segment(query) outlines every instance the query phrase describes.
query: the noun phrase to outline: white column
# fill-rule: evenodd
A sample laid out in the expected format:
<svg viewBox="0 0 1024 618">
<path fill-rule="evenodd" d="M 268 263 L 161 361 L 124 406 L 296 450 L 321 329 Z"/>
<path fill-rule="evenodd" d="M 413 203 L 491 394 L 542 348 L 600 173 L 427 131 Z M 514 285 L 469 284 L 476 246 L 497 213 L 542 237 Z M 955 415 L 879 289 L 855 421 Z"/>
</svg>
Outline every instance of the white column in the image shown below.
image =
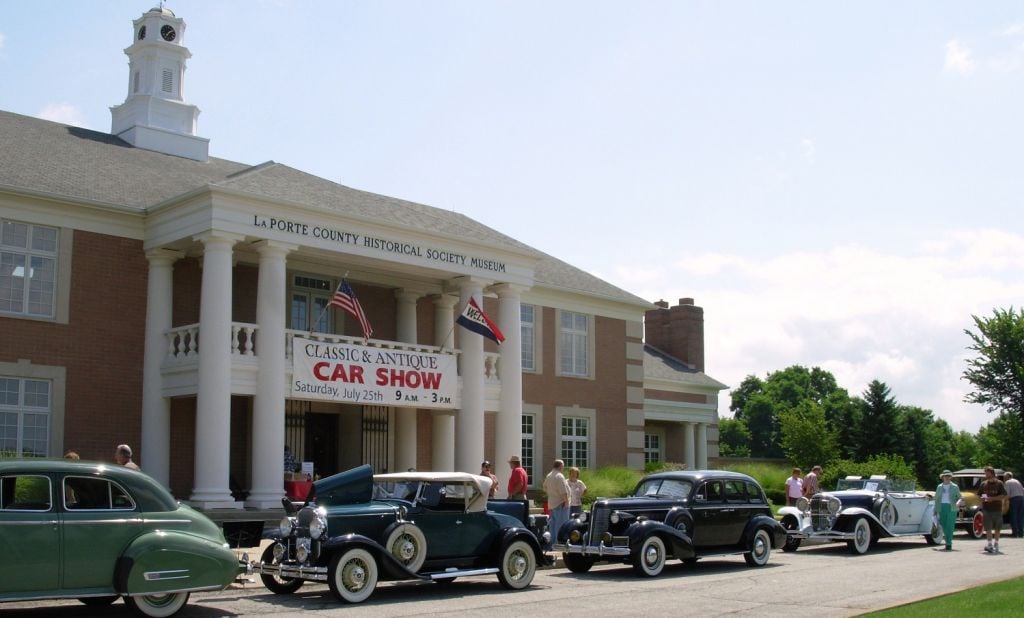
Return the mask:
<svg viewBox="0 0 1024 618">
<path fill-rule="evenodd" d="M 395 471 L 400 472 L 417 467 L 417 409 L 408 407 L 396 407 L 395 438 L 394 446 L 395 450 Z M 417 320 L 416 312 L 419 293 L 399 288 L 395 293 L 397 304 L 396 329 L 397 341 L 405 343 L 417 343 Z"/>
<path fill-rule="evenodd" d="M 485 397 L 483 336 L 464 328 L 460 328 L 458 337 L 460 344 L 459 371 L 462 381 L 461 406 L 456 416 L 455 425 L 455 471 L 477 473 L 484 456 L 484 413 Z M 474 298 L 479 306 L 483 308 L 482 295 L 483 284 L 480 280 L 468 277 L 458 278 L 460 293 L 459 312 L 465 307 L 470 298 Z"/>
<path fill-rule="evenodd" d="M 218 232 L 209 232 L 194 238 L 204 244 L 200 315 L 197 410 L 196 416 L 195 461 L 194 485 L 190 502 L 201 509 L 220 508 L 238 508 L 242 505 L 232 499 L 229 487 L 230 461 L 231 355 L 232 267 L 232 247 L 242 236 Z"/>
<path fill-rule="evenodd" d="M 259 257 L 256 317 L 258 326 L 255 351 L 258 359 L 257 385 L 254 400 L 252 430 L 252 488 L 245 504 L 248 508 L 265 509 L 282 507 L 281 499 L 284 495 L 282 457 L 285 438 L 285 403 L 286 391 L 285 378 L 286 314 L 287 292 L 286 257 L 296 246 L 263 239 L 255 244 Z"/>
<path fill-rule="evenodd" d="M 502 284 L 495 287 L 499 298 L 498 326 L 507 339 L 498 347 L 500 352 L 499 375 L 501 382 L 500 405 L 496 421 L 496 437 L 495 462 L 507 462 L 512 455 L 520 455 L 522 448 L 522 411 L 523 407 L 522 374 L 521 315 L 520 295 L 523 288 L 510 284 Z M 505 490 L 501 489 L 502 496 Z"/>
<path fill-rule="evenodd" d="M 696 466 L 700 469 L 707 469 L 708 464 L 707 455 L 707 423 L 697 423 L 696 440 Z"/>
<path fill-rule="evenodd" d="M 182 252 L 163 249 L 157 249 L 146 253 L 149 263 L 144 350 L 142 418 L 142 429 L 140 455 L 141 467 L 152 477 L 165 486 L 169 486 L 170 444 L 170 400 L 162 395 L 163 379 L 161 369 L 168 347 L 164 334 L 172 327 L 173 273 L 173 262 L 183 256 Z"/>
<path fill-rule="evenodd" d="M 432 414 L 432 461 L 431 470 L 436 471 L 455 471 L 455 417 L 452 411 L 446 410 L 434 410 Z M 444 293 L 434 298 L 435 317 L 434 324 L 434 336 L 435 344 L 445 350 L 452 350 L 454 337 L 454 308 L 457 301 L 456 297 Z"/>
<path fill-rule="evenodd" d="M 695 440 L 694 423 L 690 422 L 683 422 L 684 432 L 684 452 L 685 462 L 687 469 L 692 470 L 696 468 L 695 449 Z"/>
</svg>

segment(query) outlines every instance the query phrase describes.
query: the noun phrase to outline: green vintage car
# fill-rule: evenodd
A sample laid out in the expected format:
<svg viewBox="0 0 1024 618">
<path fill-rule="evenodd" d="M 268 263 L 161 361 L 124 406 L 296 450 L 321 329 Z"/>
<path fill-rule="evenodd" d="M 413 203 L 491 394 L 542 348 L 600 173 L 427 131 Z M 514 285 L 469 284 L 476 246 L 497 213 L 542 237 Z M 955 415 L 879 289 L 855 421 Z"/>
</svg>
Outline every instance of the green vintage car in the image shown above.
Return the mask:
<svg viewBox="0 0 1024 618">
<path fill-rule="evenodd" d="M 202 514 L 176 502 L 171 495 L 150 476 L 120 466 L 67 460 L 9 459 L 0 461 L 0 588 L 0 601 L 61 598 L 77 598 L 88 606 L 104 607 L 123 595 L 126 604 L 140 616 L 169 617 L 183 607 L 192 591 L 223 589 L 239 575 L 237 557 L 229 547 L 220 528 Z"/>
</svg>

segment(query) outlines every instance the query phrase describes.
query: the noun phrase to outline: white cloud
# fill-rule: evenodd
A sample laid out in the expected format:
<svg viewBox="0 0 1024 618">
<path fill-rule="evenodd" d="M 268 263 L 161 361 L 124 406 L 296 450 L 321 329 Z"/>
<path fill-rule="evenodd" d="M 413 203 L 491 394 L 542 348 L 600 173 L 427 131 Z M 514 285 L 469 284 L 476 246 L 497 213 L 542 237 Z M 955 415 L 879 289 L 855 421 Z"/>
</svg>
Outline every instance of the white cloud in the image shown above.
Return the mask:
<svg viewBox="0 0 1024 618">
<path fill-rule="evenodd" d="M 800 146 L 804 159 L 810 164 L 815 164 L 816 146 L 815 141 L 810 138 L 805 138 L 800 141 Z"/>
<path fill-rule="evenodd" d="M 1024 289 L 1019 273 L 1024 271 L 1024 236 L 997 229 L 958 230 L 911 248 L 904 254 L 889 253 L 864 245 L 843 245 L 826 251 L 783 254 L 760 259 L 722 253 L 689 255 L 641 271 L 625 269 L 601 276 L 650 299 L 691 297 L 704 308 L 706 368 L 710 376 L 736 387 L 747 374 L 760 375 L 795 364 L 822 367 L 832 372 L 841 386 L 858 396 L 874 378 L 889 385 L 900 404 L 926 407 L 958 429 L 975 431 L 993 417 L 979 406 L 962 402 L 971 385 L 960 379 L 969 342 L 963 330 L 972 326 L 970 315 L 990 315 L 993 309 L 1019 305 Z M 728 405 L 728 397 L 723 397 L 722 412 Z"/>
<path fill-rule="evenodd" d="M 52 103 L 45 106 L 36 116 L 43 119 L 70 125 L 84 127 L 85 125 L 85 119 L 83 113 L 75 106 L 69 103 Z"/>
<path fill-rule="evenodd" d="M 1019 22 L 1009 26 L 1003 31 L 1001 33 L 1002 36 L 1015 37 L 1015 36 L 1024 35 L 1024 22 Z"/>
<path fill-rule="evenodd" d="M 955 39 L 946 43 L 946 53 L 944 71 L 965 74 L 972 73 L 975 67 L 975 63 L 971 57 L 971 50 L 967 47 Z"/>
</svg>

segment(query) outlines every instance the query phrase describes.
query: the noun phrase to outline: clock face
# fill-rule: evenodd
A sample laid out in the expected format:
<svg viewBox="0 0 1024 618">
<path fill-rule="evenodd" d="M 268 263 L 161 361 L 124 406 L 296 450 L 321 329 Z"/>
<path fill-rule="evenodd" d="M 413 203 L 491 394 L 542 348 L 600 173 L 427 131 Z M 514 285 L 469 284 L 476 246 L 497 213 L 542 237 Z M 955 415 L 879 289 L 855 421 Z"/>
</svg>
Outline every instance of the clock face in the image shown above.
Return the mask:
<svg viewBox="0 0 1024 618">
<path fill-rule="evenodd" d="M 164 25 L 161 29 L 160 33 L 163 39 L 169 42 L 175 40 L 176 34 L 174 28 L 169 25 Z"/>
<path fill-rule="evenodd" d="M 146 33 L 146 26 L 142 26 L 139 30 L 138 35 L 138 39 L 141 40 L 145 39 Z"/>
</svg>

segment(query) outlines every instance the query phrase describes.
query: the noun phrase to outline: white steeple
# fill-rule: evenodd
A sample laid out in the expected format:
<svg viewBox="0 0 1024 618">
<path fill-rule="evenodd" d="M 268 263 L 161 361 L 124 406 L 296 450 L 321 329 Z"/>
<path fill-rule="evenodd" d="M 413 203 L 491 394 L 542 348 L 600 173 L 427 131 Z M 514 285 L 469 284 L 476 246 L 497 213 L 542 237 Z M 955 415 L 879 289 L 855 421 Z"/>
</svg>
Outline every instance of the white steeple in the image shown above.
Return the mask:
<svg viewBox="0 0 1024 618">
<path fill-rule="evenodd" d="M 129 59 L 129 77 L 128 92 L 125 102 L 111 108 L 112 120 L 112 133 L 137 147 L 201 161 L 208 160 L 208 139 L 195 136 L 196 121 L 200 112 L 196 106 L 183 102 L 183 88 L 186 60 L 192 56 L 184 44 L 185 22 L 164 6 L 152 8 L 133 22 L 133 44 L 124 50 Z"/>
</svg>

